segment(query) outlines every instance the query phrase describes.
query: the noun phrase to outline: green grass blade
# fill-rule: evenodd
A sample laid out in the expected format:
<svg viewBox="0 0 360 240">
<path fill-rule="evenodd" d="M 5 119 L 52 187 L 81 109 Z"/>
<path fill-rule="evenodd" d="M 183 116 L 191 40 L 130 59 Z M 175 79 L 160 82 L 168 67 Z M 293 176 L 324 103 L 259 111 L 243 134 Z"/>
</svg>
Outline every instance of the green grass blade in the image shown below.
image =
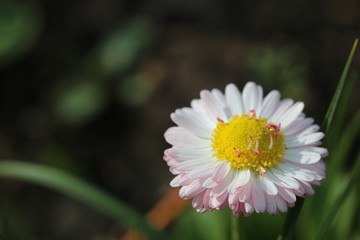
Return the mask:
<svg viewBox="0 0 360 240">
<path fill-rule="evenodd" d="M 144 218 L 136 212 L 106 193 L 86 182 L 78 178 L 60 170 L 53 168 L 30 163 L 15 161 L 0 161 L 0 177 L 12 178 L 41 185 L 64 194 L 101 213 L 129 227 L 138 229 L 144 232 L 152 239 L 169 239 L 168 237 L 164 237 L 164 234 L 152 228 Z"/>
<path fill-rule="evenodd" d="M 327 133 L 332 123 L 333 118 L 339 103 L 347 77 L 349 72 L 353 57 L 355 53 L 358 41 L 358 39 L 356 39 L 351 50 L 350 54 L 348 58 L 344 69 L 342 73 L 337 87 L 335 93 L 329 106 L 327 112 L 325 116 L 324 122 L 322 126 L 323 132 Z"/>
<path fill-rule="evenodd" d="M 344 69 L 342 73 L 337 87 L 335 91 L 334 95 L 326 113 L 322 127 L 322 128 L 326 135 L 332 123 L 333 118 L 336 111 L 343 92 L 344 87 L 350 68 L 351 63 L 357 47 L 358 39 L 356 39 L 351 50 Z M 281 233 L 278 238 L 278 240 L 285 240 L 292 239 L 294 232 L 295 227 L 298 219 L 304 202 L 304 198 L 299 198 L 296 203 L 294 208 L 290 209 L 285 219 Z"/>
<path fill-rule="evenodd" d="M 341 207 L 346 200 L 352 190 L 357 186 L 360 179 L 360 153 L 358 153 L 355 164 L 351 173 L 350 174 L 348 181 L 345 188 L 344 187 L 337 196 L 336 200 L 333 203 L 329 209 L 329 211 L 326 211 L 326 216 L 322 222 L 320 226 L 319 235 L 316 239 L 322 240 L 323 239 L 327 239 L 328 235 L 330 232 L 335 220 L 337 215 L 341 209 Z"/>
<path fill-rule="evenodd" d="M 346 162 L 345 160 L 346 160 L 355 141 L 360 131 L 360 111 L 358 111 L 350 122 L 347 126 L 343 132 L 343 133 L 340 137 L 339 135 L 340 142 L 338 139 L 337 144 L 336 151 L 333 152 L 331 158 L 332 161 L 330 162 L 331 166 L 328 170 L 328 175 L 332 177 L 336 175 L 334 174 L 341 169 Z M 328 182 L 332 182 L 330 178 Z"/>
</svg>

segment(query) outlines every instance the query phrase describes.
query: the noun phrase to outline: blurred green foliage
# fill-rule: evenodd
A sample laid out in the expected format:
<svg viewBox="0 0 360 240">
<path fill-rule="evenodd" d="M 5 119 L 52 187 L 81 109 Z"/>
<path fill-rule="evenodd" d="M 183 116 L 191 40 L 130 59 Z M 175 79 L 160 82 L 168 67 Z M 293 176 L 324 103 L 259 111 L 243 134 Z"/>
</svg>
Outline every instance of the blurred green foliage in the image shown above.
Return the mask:
<svg viewBox="0 0 360 240">
<path fill-rule="evenodd" d="M 2 0 L 0 3 L 0 37 L 1 35 L 0 44 L 0 68 L 4 67 L 23 55 L 25 53 L 30 50 L 35 43 L 41 33 L 43 17 L 42 10 L 37 4 L 26 3 L 22 3 L 15 1 L 10 1 Z"/>
</svg>

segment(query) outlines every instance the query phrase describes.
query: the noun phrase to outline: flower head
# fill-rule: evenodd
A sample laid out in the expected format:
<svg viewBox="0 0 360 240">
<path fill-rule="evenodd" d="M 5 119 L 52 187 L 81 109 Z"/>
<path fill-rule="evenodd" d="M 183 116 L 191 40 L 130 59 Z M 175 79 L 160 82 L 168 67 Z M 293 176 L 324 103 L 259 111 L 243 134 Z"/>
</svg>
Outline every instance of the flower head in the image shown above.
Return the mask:
<svg viewBox="0 0 360 240">
<path fill-rule="evenodd" d="M 241 93 L 234 84 L 227 85 L 224 94 L 216 88 L 211 91 L 203 90 L 200 94 L 200 99 L 196 99 L 191 102 L 191 108 L 178 109 L 170 116 L 178 126 L 169 128 L 164 135 L 167 142 L 173 145 L 170 149 L 165 150 L 164 158 L 173 174 L 177 175 L 169 184 L 174 187 L 180 187 L 180 197 L 187 199 L 192 199 L 192 206 L 199 212 L 209 211 L 229 206 L 236 215 L 242 214 L 249 215 L 254 211 L 259 213 L 267 211 L 271 214 L 275 214 L 286 211 L 295 204 L 296 196 L 304 196 L 314 194 L 312 185 L 319 185 L 319 181 L 325 177 L 325 167 L 322 158 L 327 156 L 327 149 L 319 147 L 324 136 L 312 118 L 306 118 L 303 112 L 304 105 L 301 101 L 296 103 L 291 99 L 280 100 L 280 93 L 274 89 L 264 99 L 262 87 L 252 82 L 248 82 Z"/>
</svg>

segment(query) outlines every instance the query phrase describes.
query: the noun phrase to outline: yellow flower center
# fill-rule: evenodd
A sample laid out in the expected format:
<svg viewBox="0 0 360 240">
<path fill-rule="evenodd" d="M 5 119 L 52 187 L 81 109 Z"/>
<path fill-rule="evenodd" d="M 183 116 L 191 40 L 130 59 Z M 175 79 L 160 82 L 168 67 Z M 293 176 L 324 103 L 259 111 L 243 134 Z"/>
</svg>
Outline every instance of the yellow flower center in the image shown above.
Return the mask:
<svg viewBox="0 0 360 240">
<path fill-rule="evenodd" d="M 275 124 L 267 122 L 267 119 L 263 118 L 257 118 L 254 110 L 252 110 L 247 114 L 235 115 L 229 122 L 225 123 L 220 119 L 212 135 L 212 146 L 214 153 L 213 155 L 222 160 L 229 161 L 232 167 L 237 170 L 245 168 L 249 168 L 262 174 L 266 173 L 266 169 L 276 166 L 284 154 L 284 150 L 286 146 L 284 143 L 284 137 L 280 129 L 280 125 L 276 126 Z"/>
</svg>

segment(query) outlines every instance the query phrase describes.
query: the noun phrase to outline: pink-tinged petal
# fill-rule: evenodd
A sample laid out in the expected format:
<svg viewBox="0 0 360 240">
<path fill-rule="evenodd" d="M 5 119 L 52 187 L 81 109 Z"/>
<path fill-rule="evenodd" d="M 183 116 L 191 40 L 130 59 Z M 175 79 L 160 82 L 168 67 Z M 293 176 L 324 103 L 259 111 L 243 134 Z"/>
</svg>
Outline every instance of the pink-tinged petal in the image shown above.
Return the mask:
<svg viewBox="0 0 360 240">
<path fill-rule="evenodd" d="M 224 191 L 226 192 L 223 192 L 222 194 L 211 197 L 209 203 L 210 207 L 220 210 L 218 209 L 221 209 L 224 204 L 224 203 L 227 199 L 228 195 L 228 192 Z"/>
<path fill-rule="evenodd" d="M 248 183 L 238 189 L 237 193 L 238 193 L 240 203 L 241 202 L 247 202 L 251 200 L 251 197 L 252 185 L 250 181 Z"/>
<path fill-rule="evenodd" d="M 240 201 L 239 203 L 238 195 L 236 194 L 232 194 L 230 193 L 228 197 L 228 201 L 230 209 L 234 212 L 238 212 L 237 211 L 239 207 Z"/>
<path fill-rule="evenodd" d="M 303 188 L 305 191 L 306 192 L 302 195 L 298 195 L 300 196 L 304 196 L 303 197 L 307 195 L 311 195 L 315 194 L 315 193 L 310 183 L 305 182 L 301 182 L 301 184 Z"/>
<path fill-rule="evenodd" d="M 185 186 L 188 185 L 194 181 L 190 179 L 184 174 L 180 174 L 178 175 L 170 182 L 170 186 L 173 187 Z"/>
<path fill-rule="evenodd" d="M 293 122 L 295 121 L 302 112 L 304 108 L 304 103 L 302 102 L 297 102 L 288 109 L 279 120 L 281 123 L 282 128 L 285 129 Z"/>
<path fill-rule="evenodd" d="M 264 192 L 258 180 L 251 179 L 252 185 L 251 199 L 254 206 L 254 208 L 257 213 L 261 213 L 265 211 L 266 207 L 266 203 L 265 196 Z"/>
<path fill-rule="evenodd" d="M 306 145 L 318 143 L 324 136 L 324 133 L 320 132 L 317 132 L 302 136 L 289 140 L 286 139 L 284 142 L 286 144 L 287 148 L 291 148 L 298 147 Z"/>
<path fill-rule="evenodd" d="M 230 170 L 230 164 L 226 161 L 222 161 L 217 167 L 214 171 L 214 174 L 212 175 L 212 179 L 216 182 L 218 183 L 226 177 Z"/>
<path fill-rule="evenodd" d="M 206 138 L 207 139 L 211 139 L 212 129 L 216 125 L 212 126 L 206 121 L 202 118 L 198 116 L 199 114 L 194 111 L 185 111 L 185 109 L 180 109 L 171 114 L 171 119 L 179 126 L 191 132 L 200 137 Z"/>
<path fill-rule="evenodd" d="M 249 169 L 243 169 L 241 170 L 235 171 L 235 175 L 229 188 L 231 192 L 235 191 L 235 189 L 240 187 L 248 183 L 250 178 L 250 174 L 251 174 Z"/>
<path fill-rule="evenodd" d="M 204 209 L 203 199 L 204 197 L 205 191 L 202 192 L 194 197 L 192 201 L 192 207 L 198 212 L 202 212 Z"/>
<path fill-rule="evenodd" d="M 274 196 L 276 197 L 276 200 L 275 200 L 278 210 L 282 212 L 287 212 L 287 205 L 285 201 L 278 195 Z"/>
<path fill-rule="evenodd" d="M 204 181 L 203 186 L 207 188 L 214 188 L 219 185 L 220 181 L 224 179 L 228 174 L 230 170 L 230 168 L 229 164 L 225 161 L 221 161 L 217 166 L 218 167 L 214 168 L 214 171 L 211 177 L 210 177 Z"/>
<path fill-rule="evenodd" d="M 293 149 L 287 149 L 285 150 L 285 154 L 283 158 L 289 161 L 297 163 L 306 164 L 311 164 L 315 163 L 321 159 L 321 155 L 318 153 L 310 149 L 311 150 L 305 149 L 297 149 L 291 148 Z"/>
<path fill-rule="evenodd" d="M 247 202 L 244 203 L 245 211 L 245 216 L 247 216 L 251 215 L 251 214 L 254 210 L 254 209 L 253 205 Z"/>
<path fill-rule="evenodd" d="M 270 195 L 276 195 L 278 192 L 278 190 L 275 184 L 267 178 L 266 174 L 262 176 L 259 176 L 260 183 L 264 192 Z"/>
<path fill-rule="evenodd" d="M 286 202 L 293 203 L 296 201 L 296 195 L 292 192 L 294 191 L 284 188 L 279 188 L 279 193 L 280 195 Z"/>
<path fill-rule="evenodd" d="M 188 199 L 192 198 L 200 193 L 205 190 L 201 185 L 199 181 L 195 180 L 197 181 L 194 181 L 190 184 L 186 186 L 181 187 L 180 191 L 179 192 L 179 196 L 184 199 Z"/>
<path fill-rule="evenodd" d="M 203 148 L 208 147 L 212 144 L 210 140 L 201 138 L 184 129 L 185 128 L 177 127 L 171 127 L 165 132 L 164 136 L 167 142 L 177 147 L 184 148 Z"/>
<path fill-rule="evenodd" d="M 217 186 L 218 186 L 219 183 L 214 181 L 211 176 L 210 177 L 206 179 L 203 183 L 203 187 L 206 188 L 213 188 Z"/>
<path fill-rule="evenodd" d="M 266 198 L 266 209 L 268 213 L 272 215 L 276 215 L 277 214 L 277 210 L 276 197 L 271 195 L 268 195 L 264 198 Z"/>
<path fill-rule="evenodd" d="M 264 118 L 269 118 L 275 111 L 280 101 L 280 94 L 278 91 L 274 90 L 270 92 L 265 98 L 259 112 L 258 111 L 258 115 Z"/>
<path fill-rule="evenodd" d="M 233 84 L 228 84 L 225 89 L 225 97 L 228 104 L 230 108 L 233 115 L 240 115 L 243 113 L 245 113 L 244 110 L 243 102 L 241 94 L 237 87 Z"/>
<path fill-rule="evenodd" d="M 228 120 L 223 107 L 222 103 L 219 102 L 216 97 L 207 90 L 202 90 L 200 93 L 201 98 L 204 102 L 204 105 L 206 105 L 206 107 L 205 109 L 208 115 L 212 120 L 216 122 L 218 117 L 226 121 Z"/>
<path fill-rule="evenodd" d="M 293 105 L 294 101 L 291 99 L 285 99 L 281 100 L 278 106 L 278 107 L 274 113 L 268 118 L 268 122 L 272 122 L 276 124 L 280 123 L 279 120 L 284 113 L 285 112 Z"/>
<path fill-rule="evenodd" d="M 228 186 L 230 183 L 232 178 L 232 174 L 230 173 L 215 187 L 211 189 L 209 196 L 212 197 L 216 196 L 221 195 L 225 192 L 229 192 L 227 190 Z"/>
</svg>

